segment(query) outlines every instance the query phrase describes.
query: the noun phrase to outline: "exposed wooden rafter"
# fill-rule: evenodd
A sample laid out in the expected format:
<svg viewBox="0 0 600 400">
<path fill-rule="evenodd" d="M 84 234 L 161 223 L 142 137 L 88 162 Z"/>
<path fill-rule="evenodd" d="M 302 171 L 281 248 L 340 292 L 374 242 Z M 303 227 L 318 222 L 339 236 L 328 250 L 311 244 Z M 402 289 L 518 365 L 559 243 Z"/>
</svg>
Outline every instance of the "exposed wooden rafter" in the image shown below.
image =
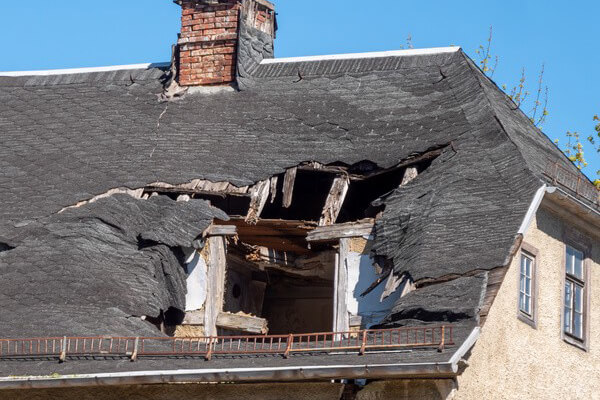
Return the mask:
<svg viewBox="0 0 600 400">
<path fill-rule="evenodd" d="M 288 208 L 291 206 L 294 186 L 296 176 L 298 168 L 294 167 L 286 170 L 284 178 L 283 187 L 283 199 L 282 204 L 284 208 Z"/>
<path fill-rule="evenodd" d="M 329 193 L 325 203 L 319 223 L 319 226 L 325 226 L 334 224 L 340 212 L 348 191 L 350 181 L 348 175 L 342 175 L 335 178 L 333 182 Z"/>
</svg>

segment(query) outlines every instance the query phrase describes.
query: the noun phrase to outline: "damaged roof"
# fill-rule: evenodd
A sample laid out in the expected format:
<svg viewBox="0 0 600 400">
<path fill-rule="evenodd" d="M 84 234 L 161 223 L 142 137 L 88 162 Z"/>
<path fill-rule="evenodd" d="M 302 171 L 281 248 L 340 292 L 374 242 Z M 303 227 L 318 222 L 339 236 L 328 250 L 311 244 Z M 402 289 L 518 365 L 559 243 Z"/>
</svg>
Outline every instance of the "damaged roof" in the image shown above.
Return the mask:
<svg viewBox="0 0 600 400">
<path fill-rule="evenodd" d="M 227 219 L 225 214 L 202 201 L 135 200 L 127 196 L 114 196 L 58 212 L 116 188 L 139 189 L 156 182 L 179 184 L 201 179 L 244 186 L 253 184 L 308 161 L 351 165 L 367 160 L 385 169 L 436 148 L 442 152 L 418 178 L 378 200 L 386 208 L 376 224 L 373 252 L 391 261 L 396 274 L 408 274 L 416 281 L 448 279 L 480 270 L 480 275 L 422 288 L 401 299 L 386 320 L 386 324 L 453 322 L 474 327 L 485 290 L 486 272 L 506 264 L 520 225 L 538 188 L 543 184 L 546 165 L 555 161 L 576 175 L 578 170 L 457 47 L 430 51 L 404 51 L 375 55 L 271 61 L 249 66 L 239 90 L 189 93 L 175 101 L 160 101 L 169 70 L 163 67 L 68 74 L 0 77 L 0 308 L 0 337 L 106 334 L 143 336 L 154 327 L 130 316 L 156 315 L 157 311 L 181 307 L 185 297 L 176 246 L 188 246 L 214 218 Z M 461 311 L 443 308 L 460 298 Z"/>
</svg>

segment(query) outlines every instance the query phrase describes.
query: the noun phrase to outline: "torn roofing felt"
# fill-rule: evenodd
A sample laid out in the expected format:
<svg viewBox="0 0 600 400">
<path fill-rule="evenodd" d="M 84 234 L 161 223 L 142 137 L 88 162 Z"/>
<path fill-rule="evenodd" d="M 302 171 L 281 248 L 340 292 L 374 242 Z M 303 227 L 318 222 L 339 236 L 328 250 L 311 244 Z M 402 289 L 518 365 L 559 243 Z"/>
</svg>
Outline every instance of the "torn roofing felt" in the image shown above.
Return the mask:
<svg viewBox="0 0 600 400">
<path fill-rule="evenodd" d="M 191 247 L 192 243 L 215 218 L 228 219 L 225 214 L 202 200 L 176 202 L 160 195 L 147 200 L 139 200 L 120 194 L 43 218 L 19 229 L 16 249 L 0 253 L 0 275 L 3 279 L 0 294 L 0 337 L 46 336 L 60 336 L 68 333 L 75 336 L 120 335 L 157 335 L 156 327 L 138 318 L 144 315 L 156 318 L 164 311 L 185 309 L 185 273 L 181 247 Z"/>
<path fill-rule="evenodd" d="M 21 282 L 33 293 L 41 282 L 19 281 L 19 274 L 27 274 L 27 266 L 17 255 L 35 251 L 34 243 L 18 245 L 19 226 L 52 217 L 59 210 L 117 187 L 140 188 L 157 181 L 175 184 L 201 179 L 247 186 L 307 161 L 352 165 L 367 159 L 385 169 L 430 149 L 443 148 L 442 154 L 418 178 L 378 200 L 386 208 L 376 224 L 374 252 L 390 260 L 397 275 L 406 272 L 416 280 L 456 276 L 475 270 L 488 270 L 505 264 L 520 224 L 542 180 L 542 167 L 549 159 L 563 163 L 566 169 L 579 173 L 563 155 L 510 104 L 505 95 L 486 78 L 461 51 L 365 58 L 266 63 L 256 64 L 262 56 L 268 56 L 269 43 L 258 42 L 246 49 L 258 60 L 245 66 L 241 91 L 189 94 L 174 102 L 158 102 L 166 70 L 158 68 L 51 76 L 0 77 L 0 234 L 13 249 L 0 253 L 10 277 L 1 282 Z M 152 312 L 181 299 L 156 300 L 140 299 L 154 305 L 139 309 Z M 99 277 L 109 276 L 113 268 L 97 262 Z M 125 301 L 136 301 L 139 293 L 123 288 Z M 38 304 L 35 298 L 11 303 L 13 307 Z M 61 265 L 62 258 L 44 260 L 37 261 L 52 266 Z M 78 287 L 63 275 L 62 288 Z M 154 230 L 153 242 L 166 240 Z M 135 256 L 147 253 L 135 249 Z"/>
</svg>

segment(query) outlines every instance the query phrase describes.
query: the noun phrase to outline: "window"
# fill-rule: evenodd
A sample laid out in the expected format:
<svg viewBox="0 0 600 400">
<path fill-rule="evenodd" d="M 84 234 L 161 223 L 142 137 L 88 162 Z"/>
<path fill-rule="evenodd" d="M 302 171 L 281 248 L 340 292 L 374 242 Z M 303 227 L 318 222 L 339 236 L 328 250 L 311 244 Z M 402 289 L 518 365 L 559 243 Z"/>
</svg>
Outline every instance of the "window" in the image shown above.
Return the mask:
<svg viewBox="0 0 600 400">
<path fill-rule="evenodd" d="M 534 263 L 534 258 L 526 253 L 521 253 L 520 278 L 519 307 L 520 312 L 533 319 L 533 285 Z"/>
<path fill-rule="evenodd" d="M 519 284 L 517 315 L 520 320 L 530 325 L 531 327 L 536 328 L 537 312 L 537 285 L 536 278 L 537 270 L 536 259 L 538 252 L 536 248 L 523 241 L 521 248 L 519 270 Z"/>
<path fill-rule="evenodd" d="M 585 297 L 586 291 L 586 282 L 584 258 L 584 253 L 568 245 L 566 247 L 566 257 L 565 268 L 566 274 L 565 279 L 563 331 L 568 337 L 573 338 L 582 343 L 584 342 L 585 336 L 586 301 Z"/>
</svg>

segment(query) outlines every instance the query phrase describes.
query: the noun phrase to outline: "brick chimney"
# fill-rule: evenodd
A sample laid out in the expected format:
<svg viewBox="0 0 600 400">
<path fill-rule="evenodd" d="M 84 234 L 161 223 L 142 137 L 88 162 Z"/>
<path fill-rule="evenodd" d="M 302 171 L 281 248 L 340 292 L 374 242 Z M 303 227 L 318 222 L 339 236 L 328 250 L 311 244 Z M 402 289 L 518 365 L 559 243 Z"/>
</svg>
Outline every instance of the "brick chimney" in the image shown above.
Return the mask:
<svg viewBox="0 0 600 400">
<path fill-rule="evenodd" d="M 275 35 L 276 26 L 274 5 L 265 0 L 175 0 L 182 8 L 182 25 L 178 40 L 179 63 L 178 72 L 178 81 L 181 86 L 224 85 L 233 83 L 240 74 L 237 67 L 241 63 L 245 66 L 241 69 L 245 71 L 252 62 L 260 62 L 260 59 L 272 57 L 273 40 Z M 240 46 L 250 50 L 240 53 Z M 249 45 L 258 40 L 260 45 Z M 244 57 L 252 59 L 239 60 Z"/>
</svg>

